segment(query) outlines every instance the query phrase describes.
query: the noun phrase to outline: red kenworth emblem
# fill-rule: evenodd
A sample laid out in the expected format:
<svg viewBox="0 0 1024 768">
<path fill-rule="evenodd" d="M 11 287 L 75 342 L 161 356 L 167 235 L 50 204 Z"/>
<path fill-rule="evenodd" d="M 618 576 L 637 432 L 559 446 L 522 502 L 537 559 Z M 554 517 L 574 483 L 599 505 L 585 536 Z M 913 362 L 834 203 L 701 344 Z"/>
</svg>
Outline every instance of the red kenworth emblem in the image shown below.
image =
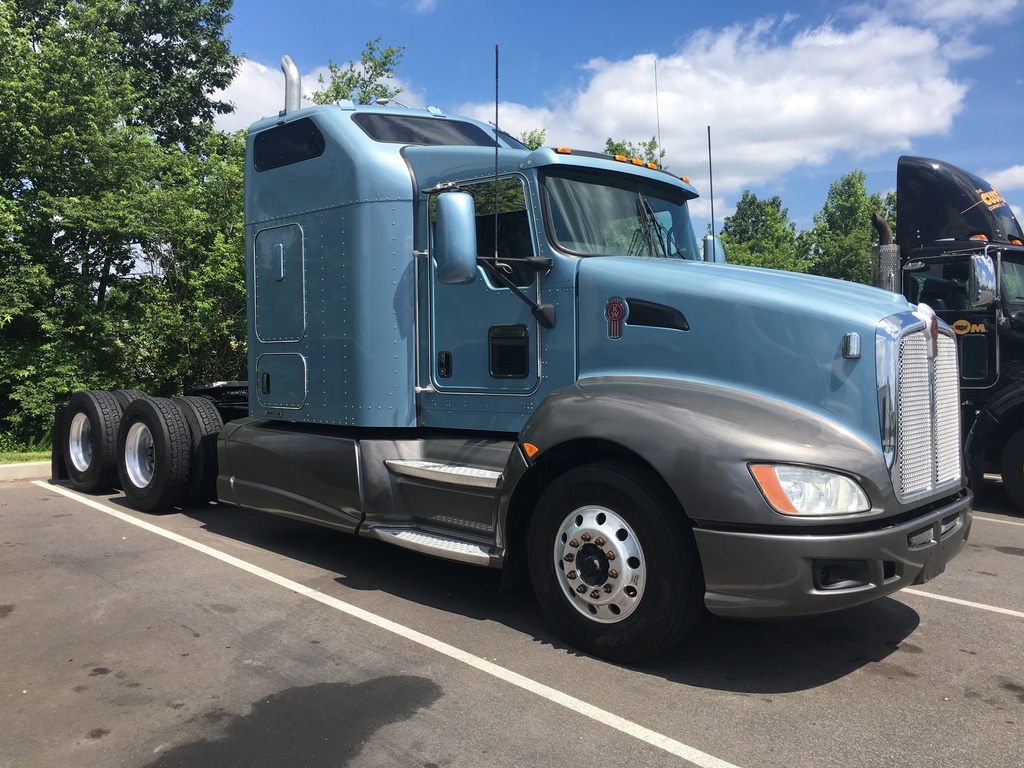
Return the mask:
<svg viewBox="0 0 1024 768">
<path fill-rule="evenodd" d="M 606 317 L 608 321 L 608 334 L 610 338 L 617 339 L 621 337 L 622 333 L 622 321 L 625 316 L 625 306 L 622 300 L 618 298 L 613 298 L 609 300 L 606 309 Z"/>
</svg>

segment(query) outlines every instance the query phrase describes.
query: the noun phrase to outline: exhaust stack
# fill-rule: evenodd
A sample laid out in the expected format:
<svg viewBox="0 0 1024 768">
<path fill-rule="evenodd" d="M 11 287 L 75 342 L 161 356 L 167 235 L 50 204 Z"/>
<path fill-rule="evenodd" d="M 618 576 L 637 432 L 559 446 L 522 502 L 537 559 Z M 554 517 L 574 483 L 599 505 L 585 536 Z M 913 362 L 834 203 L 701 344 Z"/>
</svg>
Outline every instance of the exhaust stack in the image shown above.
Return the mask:
<svg viewBox="0 0 1024 768">
<path fill-rule="evenodd" d="M 285 76 L 285 107 L 282 113 L 284 115 L 300 109 L 301 103 L 300 78 L 298 68 L 290 56 L 286 55 L 281 59 L 281 68 Z"/>
</svg>

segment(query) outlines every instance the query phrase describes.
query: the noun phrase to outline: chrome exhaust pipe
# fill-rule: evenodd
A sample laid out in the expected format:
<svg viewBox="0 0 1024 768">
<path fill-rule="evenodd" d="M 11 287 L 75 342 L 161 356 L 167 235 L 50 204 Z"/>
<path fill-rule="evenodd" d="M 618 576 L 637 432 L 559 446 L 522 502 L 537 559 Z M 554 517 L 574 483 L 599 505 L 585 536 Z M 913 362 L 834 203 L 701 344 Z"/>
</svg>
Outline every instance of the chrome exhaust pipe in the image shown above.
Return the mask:
<svg viewBox="0 0 1024 768">
<path fill-rule="evenodd" d="M 298 68 L 290 56 L 286 55 L 281 59 L 281 68 L 285 76 L 285 107 L 282 115 L 299 110 L 301 105 L 301 101 L 300 78 Z"/>
</svg>

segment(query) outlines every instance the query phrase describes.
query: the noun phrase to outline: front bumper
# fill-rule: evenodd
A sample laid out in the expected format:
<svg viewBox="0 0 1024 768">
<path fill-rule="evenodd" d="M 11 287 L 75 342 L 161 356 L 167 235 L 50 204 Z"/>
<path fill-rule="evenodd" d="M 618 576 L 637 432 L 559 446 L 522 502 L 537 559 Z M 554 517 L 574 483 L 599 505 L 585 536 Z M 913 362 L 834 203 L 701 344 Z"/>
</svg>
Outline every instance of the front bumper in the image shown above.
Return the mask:
<svg viewBox="0 0 1024 768">
<path fill-rule="evenodd" d="M 828 612 L 868 602 L 911 585 L 923 583 L 939 574 L 964 546 L 970 533 L 972 493 L 968 491 L 942 507 L 900 524 L 871 531 L 830 535 L 804 535 L 790 531 L 784 534 L 754 533 L 697 528 L 693 530 L 701 557 L 706 587 L 705 604 L 716 615 L 739 618 L 793 617 Z"/>
</svg>

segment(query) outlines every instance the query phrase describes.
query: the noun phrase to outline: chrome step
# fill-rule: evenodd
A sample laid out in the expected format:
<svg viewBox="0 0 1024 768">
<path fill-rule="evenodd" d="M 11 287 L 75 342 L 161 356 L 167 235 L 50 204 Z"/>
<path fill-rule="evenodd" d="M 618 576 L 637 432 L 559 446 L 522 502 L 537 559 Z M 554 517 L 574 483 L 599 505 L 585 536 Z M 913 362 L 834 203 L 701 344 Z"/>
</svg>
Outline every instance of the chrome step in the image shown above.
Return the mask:
<svg viewBox="0 0 1024 768">
<path fill-rule="evenodd" d="M 380 540 L 405 548 L 444 559 L 485 566 L 491 562 L 486 546 L 415 530 L 398 528 L 374 528 L 373 531 Z"/>
<path fill-rule="evenodd" d="M 389 459 L 384 462 L 390 471 L 398 475 L 453 485 L 494 490 L 502 478 L 501 472 L 467 466 L 420 460 Z"/>
</svg>

